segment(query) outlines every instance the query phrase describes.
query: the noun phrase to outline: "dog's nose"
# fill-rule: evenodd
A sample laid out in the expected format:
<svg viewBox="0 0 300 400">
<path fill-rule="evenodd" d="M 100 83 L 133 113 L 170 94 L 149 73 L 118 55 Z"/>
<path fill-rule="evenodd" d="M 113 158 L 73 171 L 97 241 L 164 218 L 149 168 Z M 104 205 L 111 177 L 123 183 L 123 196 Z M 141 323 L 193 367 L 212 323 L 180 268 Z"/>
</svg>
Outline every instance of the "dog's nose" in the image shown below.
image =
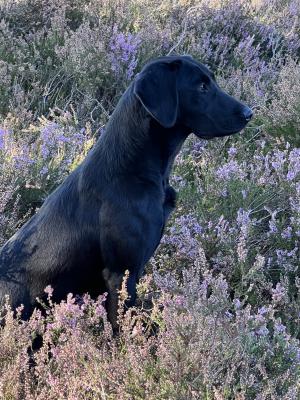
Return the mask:
<svg viewBox="0 0 300 400">
<path fill-rule="evenodd" d="M 246 121 L 249 122 L 251 119 L 253 115 L 253 111 L 248 107 L 244 107 L 243 111 L 242 113 Z"/>
</svg>

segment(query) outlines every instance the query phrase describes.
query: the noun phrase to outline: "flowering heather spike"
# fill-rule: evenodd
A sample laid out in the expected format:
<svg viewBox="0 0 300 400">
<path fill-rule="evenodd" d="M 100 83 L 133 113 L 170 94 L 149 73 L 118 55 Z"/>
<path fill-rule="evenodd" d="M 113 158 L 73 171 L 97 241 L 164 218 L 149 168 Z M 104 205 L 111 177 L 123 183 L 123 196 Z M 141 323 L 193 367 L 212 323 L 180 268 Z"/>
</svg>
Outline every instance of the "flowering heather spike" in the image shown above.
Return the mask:
<svg viewBox="0 0 300 400">
<path fill-rule="evenodd" d="M 4 149 L 5 141 L 4 142 L 5 138 L 6 132 L 4 129 L 0 128 L 0 150 L 3 150 Z"/>
<path fill-rule="evenodd" d="M 48 285 L 44 290 L 44 292 L 49 296 L 47 297 L 51 298 L 53 294 L 53 289 L 52 287 Z"/>
<path fill-rule="evenodd" d="M 110 52 L 111 68 L 114 72 L 116 76 L 120 75 L 125 67 L 125 79 L 131 79 L 135 69 L 137 65 L 137 59 L 136 57 L 139 46 L 141 44 L 141 40 L 139 37 L 132 34 L 126 34 L 119 32 L 115 26 L 113 30 L 113 35 L 110 42 L 109 49 L 110 47 Z"/>
</svg>

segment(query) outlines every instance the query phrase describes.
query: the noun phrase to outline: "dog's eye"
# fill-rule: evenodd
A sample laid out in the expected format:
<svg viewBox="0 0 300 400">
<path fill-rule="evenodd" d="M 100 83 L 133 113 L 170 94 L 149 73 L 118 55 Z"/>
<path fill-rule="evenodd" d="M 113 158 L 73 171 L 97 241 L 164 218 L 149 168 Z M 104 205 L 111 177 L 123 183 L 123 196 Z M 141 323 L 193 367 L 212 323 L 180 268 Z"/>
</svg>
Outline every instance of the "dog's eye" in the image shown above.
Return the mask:
<svg viewBox="0 0 300 400">
<path fill-rule="evenodd" d="M 200 92 L 206 92 L 208 89 L 208 87 L 206 83 L 202 82 L 201 84 L 200 82 L 199 88 Z"/>
</svg>

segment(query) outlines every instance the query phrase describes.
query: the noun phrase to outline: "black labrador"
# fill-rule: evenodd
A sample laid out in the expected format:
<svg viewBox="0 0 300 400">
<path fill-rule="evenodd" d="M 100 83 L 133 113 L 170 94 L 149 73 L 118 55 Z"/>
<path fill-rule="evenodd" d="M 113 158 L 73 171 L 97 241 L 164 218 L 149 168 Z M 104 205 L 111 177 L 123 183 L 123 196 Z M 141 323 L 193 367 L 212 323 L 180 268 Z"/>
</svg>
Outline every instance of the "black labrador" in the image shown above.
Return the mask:
<svg viewBox="0 0 300 400">
<path fill-rule="evenodd" d="M 37 297 L 43 297 L 45 287 L 50 284 L 54 289 L 54 301 L 60 301 L 70 292 L 80 295 L 88 291 L 94 297 L 104 292 L 108 292 L 107 308 L 110 321 L 116 326 L 118 291 L 126 269 L 130 272 L 128 282 L 129 303 L 134 305 L 136 284 L 147 262 L 159 244 L 167 220 L 175 205 L 176 192 L 168 183 L 174 159 L 188 135 L 193 132 L 200 138 L 209 139 L 233 134 L 241 131 L 252 117 L 252 110 L 221 90 L 211 72 L 204 66 L 189 56 L 168 56 L 155 59 L 147 64 L 137 76 L 121 98 L 107 125 L 106 129 L 86 158 L 46 200 L 38 212 L 0 249 L 0 302 L 8 293 L 13 308 L 24 303 L 25 319 L 32 312 Z"/>
</svg>

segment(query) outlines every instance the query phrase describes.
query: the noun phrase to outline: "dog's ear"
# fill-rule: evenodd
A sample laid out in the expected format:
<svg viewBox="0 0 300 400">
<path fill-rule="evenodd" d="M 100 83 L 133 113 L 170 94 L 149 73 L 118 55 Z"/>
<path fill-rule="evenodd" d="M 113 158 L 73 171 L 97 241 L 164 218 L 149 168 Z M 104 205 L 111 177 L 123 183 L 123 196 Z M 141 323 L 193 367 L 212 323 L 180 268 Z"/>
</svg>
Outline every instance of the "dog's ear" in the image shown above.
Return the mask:
<svg viewBox="0 0 300 400">
<path fill-rule="evenodd" d="M 170 62 L 161 62 L 155 63 L 147 68 L 138 75 L 134 83 L 134 93 L 148 113 L 164 127 L 167 128 L 173 127 L 177 119 L 178 111 L 178 101 L 177 76 L 179 64 L 178 60 Z"/>
</svg>

